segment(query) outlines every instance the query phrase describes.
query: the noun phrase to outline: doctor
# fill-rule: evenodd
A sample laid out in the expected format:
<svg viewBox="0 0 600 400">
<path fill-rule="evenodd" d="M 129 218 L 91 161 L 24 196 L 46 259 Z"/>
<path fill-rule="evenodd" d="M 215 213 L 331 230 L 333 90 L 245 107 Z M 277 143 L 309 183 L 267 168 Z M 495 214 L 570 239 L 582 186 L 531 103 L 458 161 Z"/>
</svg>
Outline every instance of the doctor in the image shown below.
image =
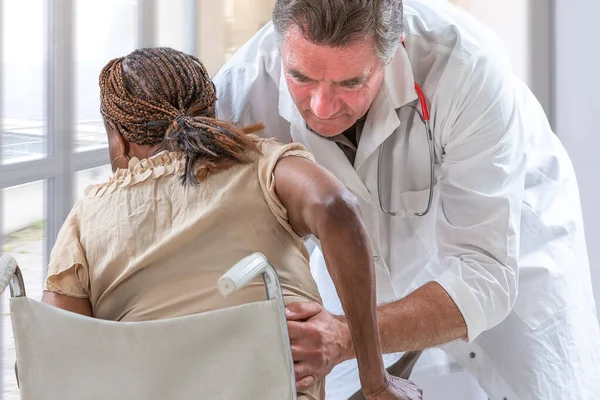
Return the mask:
<svg viewBox="0 0 600 400">
<path fill-rule="evenodd" d="M 577 184 L 569 158 L 548 124 L 545 114 L 529 89 L 512 74 L 506 53 L 495 36 L 471 18 L 442 2 L 405 1 L 397 0 L 277 0 L 272 21 L 235 54 L 216 76 L 219 118 L 246 123 L 265 122 L 267 136 L 303 143 L 323 166 L 330 170 L 357 196 L 370 235 L 377 268 L 378 319 L 385 353 L 439 347 L 473 376 L 490 399 L 600 400 L 600 336 L 591 285 Z M 340 310 L 317 248 L 312 260 L 314 273 L 329 312 L 313 304 L 290 306 L 288 318 L 298 386 L 305 386 L 329 373 L 335 365 L 352 358 L 348 329 L 342 316 L 332 316 Z M 351 360 L 327 382 L 329 399 L 344 399 L 358 387 L 354 385 Z M 473 399 L 473 394 L 446 391 L 444 399 Z M 444 380 L 438 367 L 436 379 Z"/>
</svg>

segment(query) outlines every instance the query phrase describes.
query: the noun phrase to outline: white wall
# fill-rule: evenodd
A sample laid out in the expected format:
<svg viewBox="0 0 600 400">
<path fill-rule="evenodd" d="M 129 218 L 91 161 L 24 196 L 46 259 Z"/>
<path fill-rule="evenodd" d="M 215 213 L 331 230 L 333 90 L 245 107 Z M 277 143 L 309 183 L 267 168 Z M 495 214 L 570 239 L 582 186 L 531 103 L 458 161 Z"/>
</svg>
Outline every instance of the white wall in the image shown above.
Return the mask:
<svg viewBox="0 0 600 400">
<path fill-rule="evenodd" d="M 211 75 L 215 74 L 218 70 L 232 54 L 236 50 L 255 34 L 264 24 L 270 21 L 273 7 L 276 0 L 198 0 L 198 18 L 199 24 L 198 51 L 199 57 Z"/>
<path fill-rule="evenodd" d="M 508 51 L 515 74 L 525 82 L 536 96 L 547 114 L 550 115 L 552 101 L 551 97 L 550 18 L 550 5 L 548 0 L 506 0 L 502 1 L 480 0 L 450 0 L 450 2 L 466 10 L 472 15 L 492 29 L 501 39 Z"/>
<path fill-rule="evenodd" d="M 597 41 L 600 36 L 600 24 L 598 18 L 600 14 L 600 2 L 596 0 L 578 0 L 576 7 L 571 0 L 555 0 L 556 31 L 555 38 L 555 101 L 554 108 L 556 112 L 554 116 L 557 133 L 569 152 L 573 161 L 579 182 L 592 275 L 598 309 L 600 312 L 600 132 L 600 100 L 598 96 L 600 89 L 600 48 Z"/>
<path fill-rule="evenodd" d="M 529 11 L 528 6 L 529 0 L 504 0 L 500 2 L 496 1 L 483 0 L 461 0 L 452 2 L 467 10 L 471 14 L 488 26 L 501 38 L 508 50 L 515 73 L 529 85 L 531 73 L 529 69 L 529 34 L 528 29 Z"/>
</svg>

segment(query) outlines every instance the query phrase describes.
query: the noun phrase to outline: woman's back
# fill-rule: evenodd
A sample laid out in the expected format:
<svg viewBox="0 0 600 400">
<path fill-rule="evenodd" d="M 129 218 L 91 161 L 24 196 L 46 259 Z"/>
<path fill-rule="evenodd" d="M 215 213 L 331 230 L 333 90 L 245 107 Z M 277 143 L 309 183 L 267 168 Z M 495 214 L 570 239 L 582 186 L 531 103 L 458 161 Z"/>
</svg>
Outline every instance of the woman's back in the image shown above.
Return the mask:
<svg viewBox="0 0 600 400">
<path fill-rule="evenodd" d="M 218 293 L 216 284 L 219 277 L 238 261 L 253 252 L 262 252 L 276 268 L 286 296 L 291 300 L 307 300 L 320 301 L 316 285 L 310 274 L 306 251 L 302 241 L 289 225 L 286 211 L 274 192 L 273 170 L 278 159 L 291 155 L 311 157 L 297 145 L 282 145 L 270 139 L 258 141 L 262 155 L 256 154 L 250 164 L 240 164 L 210 175 L 198 185 L 184 187 L 178 178 L 184 164 L 180 153 L 163 152 L 141 162 L 131 161 L 129 170 L 119 170 L 111 181 L 86 189 L 86 198 L 75 207 L 68 220 L 71 229 L 62 232 L 52 255 L 48 283 L 73 296 L 89 296 L 95 316 L 104 319 L 133 321 L 158 319 L 191 314 L 240 304 L 265 298 L 264 286 L 259 280 L 227 300 Z M 81 284 L 68 283 L 77 280 Z"/>
</svg>

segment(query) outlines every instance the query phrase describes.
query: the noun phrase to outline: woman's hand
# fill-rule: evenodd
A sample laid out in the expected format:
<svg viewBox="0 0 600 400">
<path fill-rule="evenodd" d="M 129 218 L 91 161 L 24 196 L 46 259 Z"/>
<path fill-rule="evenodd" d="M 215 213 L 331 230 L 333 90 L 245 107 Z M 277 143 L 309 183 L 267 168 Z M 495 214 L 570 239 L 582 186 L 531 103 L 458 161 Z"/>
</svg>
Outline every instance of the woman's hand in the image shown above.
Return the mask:
<svg viewBox="0 0 600 400">
<path fill-rule="evenodd" d="M 366 400 L 422 400 L 422 390 L 418 388 L 415 384 L 410 381 L 387 374 L 387 379 L 385 385 L 381 388 L 373 392 L 370 392 L 363 390 Z"/>
</svg>

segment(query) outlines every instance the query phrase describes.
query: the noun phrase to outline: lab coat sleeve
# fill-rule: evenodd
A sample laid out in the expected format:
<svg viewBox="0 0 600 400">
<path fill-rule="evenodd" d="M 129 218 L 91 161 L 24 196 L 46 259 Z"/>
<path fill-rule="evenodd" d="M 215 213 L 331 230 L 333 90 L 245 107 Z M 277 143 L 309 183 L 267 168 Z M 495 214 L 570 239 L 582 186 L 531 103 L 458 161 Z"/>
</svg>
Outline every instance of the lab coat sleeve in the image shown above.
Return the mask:
<svg viewBox="0 0 600 400">
<path fill-rule="evenodd" d="M 524 128 L 519 112 L 518 101 L 512 88 L 513 74 L 502 64 L 487 56 L 463 63 L 461 79 L 440 83 L 439 93 L 454 93 L 451 99 L 439 102 L 447 104 L 447 108 L 438 110 L 445 117 L 436 128 L 441 130 L 440 142 L 443 149 L 439 185 L 440 200 L 437 212 L 436 230 L 440 260 L 445 271 L 436 281 L 447 291 L 462 313 L 468 329 L 468 340 L 472 341 L 484 331 L 493 327 L 506 318 L 514 305 L 517 295 L 520 216 L 526 167 L 526 156 L 524 152 Z"/>
</svg>

